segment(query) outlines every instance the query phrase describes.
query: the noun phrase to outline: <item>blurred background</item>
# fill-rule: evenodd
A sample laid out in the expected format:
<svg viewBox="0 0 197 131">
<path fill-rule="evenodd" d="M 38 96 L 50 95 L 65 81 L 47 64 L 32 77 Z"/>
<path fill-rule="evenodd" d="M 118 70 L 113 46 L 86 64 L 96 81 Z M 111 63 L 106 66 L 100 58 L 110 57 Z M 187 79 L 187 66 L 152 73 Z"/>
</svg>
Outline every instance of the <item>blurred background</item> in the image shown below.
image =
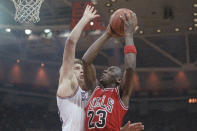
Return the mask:
<svg viewBox="0 0 197 131">
<path fill-rule="evenodd" d="M 134 88 L 129 110 L 124 119 L 124 123 L 129 120 L 133 122 L 141 121 L 145 126 L 145 131 L 197 131 L 197 33 L 197 0 L 150 0 L 146 1 L 142 0 L 89 0 L 85 1 L 73 0 L 45 0 L 42 4 L 40 10 L 40 22 L 33 24 L 20 24 L 14 20 L 16 10 L 13 2 L 9 0 L 0 0 L 0 108 L 0 131 L 60 131 L 61 127 L 56 102 L 56 91 L 58 86 L 59 70 L 62 60 L 63 51 L 66 39 L 71 30 L 81 17 L 85 5 L 90 2 L 94 5 L 101 17 L 90 22 L 84 30 L 78 43 L 77 48 L 76 57 L 81 58 L 86 50 L 104 31 L 108 23 L 110 16 L 116 9 L 123 8 L 128 8 L 132 10 L 137 14 L 139 27 L 134 39 L 138 51 L 137 58 L 137 67 L 134 79 Z M 115 65 L 124 68 L 124 57 L 123 52 L 124 42 L 124 38 L 112 38 L 107 43 L 99 54 L 94 62 L 96 66 L 99 77 L 103 69 L 111 65 Z"/>
</svg>

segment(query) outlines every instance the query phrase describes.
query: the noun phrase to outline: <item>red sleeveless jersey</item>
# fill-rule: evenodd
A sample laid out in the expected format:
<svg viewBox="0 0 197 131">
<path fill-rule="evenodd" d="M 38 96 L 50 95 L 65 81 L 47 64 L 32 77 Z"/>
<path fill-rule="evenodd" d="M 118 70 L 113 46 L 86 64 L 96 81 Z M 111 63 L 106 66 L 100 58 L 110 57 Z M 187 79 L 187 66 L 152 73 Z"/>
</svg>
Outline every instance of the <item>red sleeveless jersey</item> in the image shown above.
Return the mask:
<svg viewBox="0 0 197 131">
<path fill-rule="evenodd" d="M 116 88 L 107 88 L 103 89 L 99 87 L 97 87 L 94 91 L 90 99 L 89 100 L 88 104 L 85 109 L 85 127 L 86 131 L 120 131 L 120 128 L 122 124 L 122 120 L 128 108 L 125 107 L 122 102 L 119 95 L 119 90 Z"/>
</svg>

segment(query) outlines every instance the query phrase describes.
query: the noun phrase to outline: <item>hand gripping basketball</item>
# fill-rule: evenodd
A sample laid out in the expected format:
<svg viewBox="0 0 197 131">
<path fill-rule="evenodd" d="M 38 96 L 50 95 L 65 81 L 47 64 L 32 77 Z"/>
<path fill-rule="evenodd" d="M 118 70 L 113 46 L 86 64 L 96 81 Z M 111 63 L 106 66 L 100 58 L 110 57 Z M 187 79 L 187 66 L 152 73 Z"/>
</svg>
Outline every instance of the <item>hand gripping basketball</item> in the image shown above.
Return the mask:
<svg viewBox="0 0 197 131">
<path fill-rule="evenodd" d="M 134 22 L 134 26 L 133 29 L 134 27 L 133 33 L 136 29 L 137 25 L 137 20 L 136 16 L 134 12 L 130 10 L 125 8 L 120 8 L 122 9 L 119 9 L 112 14 L 109 22 L 110 28 L 112 33 L 113 33 L 118 36 L 125 36 L 125 21 L 126 23 L 129 22 L 131 23 L 131 21 Z"/>
</svg>

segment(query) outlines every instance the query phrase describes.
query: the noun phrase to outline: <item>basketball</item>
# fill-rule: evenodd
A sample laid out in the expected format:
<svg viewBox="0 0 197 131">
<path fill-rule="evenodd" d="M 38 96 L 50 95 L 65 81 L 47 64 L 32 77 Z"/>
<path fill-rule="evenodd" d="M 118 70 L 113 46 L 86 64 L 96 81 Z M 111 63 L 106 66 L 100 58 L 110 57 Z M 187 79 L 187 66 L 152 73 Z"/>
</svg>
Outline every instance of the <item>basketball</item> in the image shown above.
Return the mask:
<svg viewBox="0 0 197 131">
<path fill-rule="evenodd" d="M 129 10 L 131 9 L 123 8 L 122 8 L 117 10 L 111 15 L 110 22 L 109 20 L 110 27 L 112 31 L 113 32 L 117 35 L 119 36 L 123 36 L 125 35 L 124 30 L 124 22 L 120 17 L 120 15 L 123 16 L 124 19 L 125 17 L 124 13 L 126 13 L 130 16 L 128 17 L 132 16 L 133 11 Z M 136 21 L 136 26 L 137 24 L 137 19 Z"/>
</svg>

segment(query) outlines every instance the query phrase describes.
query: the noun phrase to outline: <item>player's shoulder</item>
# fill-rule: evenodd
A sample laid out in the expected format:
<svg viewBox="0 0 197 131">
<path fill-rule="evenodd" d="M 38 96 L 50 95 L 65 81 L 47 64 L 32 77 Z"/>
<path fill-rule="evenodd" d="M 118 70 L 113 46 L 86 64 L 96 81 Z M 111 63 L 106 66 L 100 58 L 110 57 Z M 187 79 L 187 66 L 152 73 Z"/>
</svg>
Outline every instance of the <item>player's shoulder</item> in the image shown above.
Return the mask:
<svg viewBox="0 0 197 131">
<path fill-rule="evenodd" d="M 104 89 L 102 87 L 98 85 L 98 86 L 95 87 L 94 92 L 97 91 L 102 91 Z"/>
</svg>

